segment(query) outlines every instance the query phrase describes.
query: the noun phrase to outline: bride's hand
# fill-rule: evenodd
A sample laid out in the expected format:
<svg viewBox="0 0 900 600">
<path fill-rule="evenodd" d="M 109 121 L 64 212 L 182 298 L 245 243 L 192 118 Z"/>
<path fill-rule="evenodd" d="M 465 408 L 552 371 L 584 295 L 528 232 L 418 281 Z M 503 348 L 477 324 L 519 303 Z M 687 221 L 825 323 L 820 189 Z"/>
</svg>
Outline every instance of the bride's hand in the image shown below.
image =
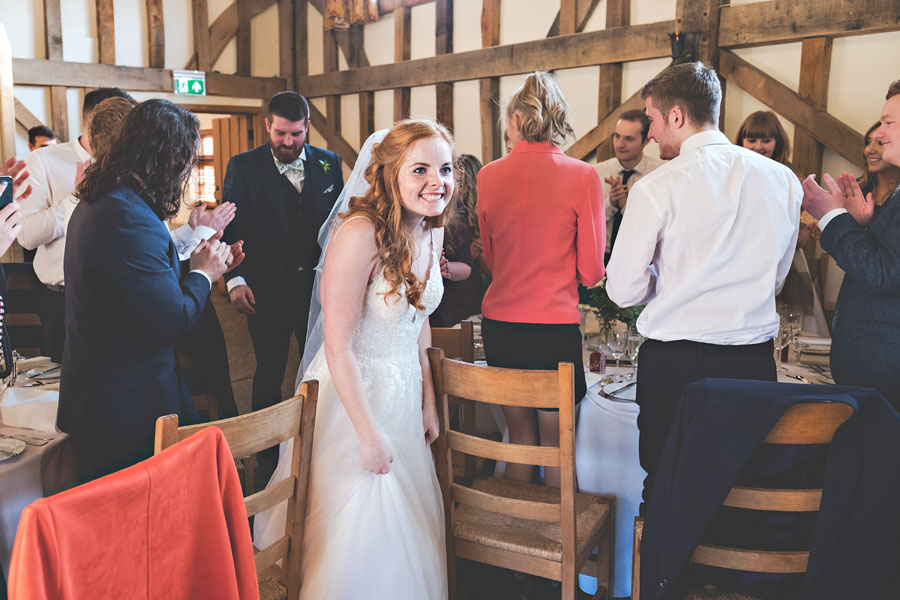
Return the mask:
<svg viewBox="0 0 900 600">
<path fill-rule="evenodd" d="M 426 406 L 423 409 L 423 424 L 426 442 L 430 445 L 439 437 L 439 421 L 435 406 Z"/>
<path fill-rule="evenodd" d="M 370 438 L 361 440 L 361 455 L 360 453 L 361 466 L 366 470 L 375 474 L 387 474 L 390 470 L 390 464 L 394 461 L 390 448 L 380 433 L 374 433 Z"/>
</svg>

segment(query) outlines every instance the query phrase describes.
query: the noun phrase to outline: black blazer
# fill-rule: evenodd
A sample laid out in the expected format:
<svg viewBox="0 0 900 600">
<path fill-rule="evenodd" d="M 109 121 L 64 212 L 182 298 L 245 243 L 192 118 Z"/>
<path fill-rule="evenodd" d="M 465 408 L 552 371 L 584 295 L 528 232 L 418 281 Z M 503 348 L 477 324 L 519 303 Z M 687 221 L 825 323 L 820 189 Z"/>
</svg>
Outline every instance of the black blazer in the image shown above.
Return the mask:
<svg viewBox="0 0 900 600">
<path fill-rule="evenodd" d="M 830 222 L 822 233 L 821 244 L 845 272 L 837 303 L 832 331 L 831 369 L 837 384 L 871 387 L 879 390 L 896 408 L 900 408 L 900 192 L 895 191 L 883 206 L 879 207 L 867 227 L 860 227 L 850 214 L 839 215 Z"/>
<path fill-rule="evenodd" d="M 123 465 L 151 454 L 156 417 L 173 413 L 193 423 L 197 416 L 188 392 L 176 368 L 175 346 L 197 322 L 209 295 L 210 283 L 201 273 L 191 273 L 181 278 L 177 253 L 166 225 L 133 190 L 121 185 L 91 203 L 82 202 L 75 208 L 68 226 L 64 269 L 66 284 L 66 332 L 57 423 L 60 429 L 72 435 L 78 444 L 91 444 L 108 456 L 110 464 Z"/>
<path fill-rule="evenodd" d="M 267 143 L 252 150 L 233 156 L 227 166 L 223 188 L 223 202 L 234 202 L 237 208 L 235 218 L 226 229 L 223 238 L 229 244 L 243 239 L 244 262 L 226 275 L 226 280 L 239 276 L 243 276 L 252 289 L 257 282 L 282 278 L 292 258 L 285 256 L 285 246 L 289 236 L 297 232 L 289 231 L 283 196 L 283 187 L 287 178 L 278 173 L 269 144 Z M 316 236 L 343 188 L 343 174 L 338 154 L 306 144 L 305 178 L 302 195 L 304 206 L 313 206 L 308 235 Z M 312 266 L 319 259 L 316 253 Z"/>
<path fill-rule="evenodd" d="M 641 595 L 649 600 L 680 599 L 685 594 L 683 573 L 690 555 L 748 459 L 786 409 L 801 401 L 826 400 L 844 402 L 852 406 L 856 413 L 838 429 L 828 450 L 821 509 L 815 526 L 808 569 L 799 599 L 894 598 L 900 583 L 900 485 L 900 415 L 874 390 L 837 386 L 820 386 L 721 379 L 708 379 L 688 386 L 672 425 L 647 512 L 641 547 Z"/>
</svg>

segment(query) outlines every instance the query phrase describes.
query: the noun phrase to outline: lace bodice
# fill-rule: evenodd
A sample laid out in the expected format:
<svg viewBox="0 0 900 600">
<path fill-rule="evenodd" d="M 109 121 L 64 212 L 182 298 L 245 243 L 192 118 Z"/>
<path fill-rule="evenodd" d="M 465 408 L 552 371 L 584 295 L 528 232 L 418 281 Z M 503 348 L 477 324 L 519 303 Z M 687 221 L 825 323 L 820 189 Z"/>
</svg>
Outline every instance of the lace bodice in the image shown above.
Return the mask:
<svg viewBox="0 0 900 600">
<path fill-rule="evenodd" d="M 409 304 L 405 296 L 405 285 L 398 289 L 399 294 L 386 295 L 391 286 L 384 277 L 383 270 L 376 273 L 366 292 L 362 317 L 358 325 L 354 347 L 358 360 L 362 362 L 369 360 L 396 362 L 413 360 L 418 365 L 417 340 L 424 322 L 440 303 L 443 293 L 443 285 L 440 272 L 438 255 L 432 238 L 431 249 L 431 262 L 428 272 L 428 276 L 422 299 L 424 310 L 418 310 Z"/>
</svg>

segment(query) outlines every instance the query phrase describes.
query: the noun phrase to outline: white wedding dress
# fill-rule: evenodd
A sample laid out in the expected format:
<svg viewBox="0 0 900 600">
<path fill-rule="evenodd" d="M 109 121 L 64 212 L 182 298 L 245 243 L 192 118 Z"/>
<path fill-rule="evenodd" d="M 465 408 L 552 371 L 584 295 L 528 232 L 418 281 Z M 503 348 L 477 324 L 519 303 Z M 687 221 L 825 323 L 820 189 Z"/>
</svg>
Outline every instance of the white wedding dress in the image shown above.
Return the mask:
<svg viewBox="0 0 900 600">
<path fill-rule="evenodd" d="M 422 419 L 422 379 L 417 340 L 424 322 L 441 300 L 443 289 L 437 253 L 432 239 L 431 264 L 422 302 L 426 310 L 415 310 L 402 295 L 384 296 L 390 288 L 381 271 L 375 275 L 366 292 L 362 316 L 356 331 L 354 349 L 373 416 L 384 433 L 394 459 L 388 474 L 376 475 L 360 467 L 360 441 L 335 390 L 322 347 L 318 351 L 302 379 L 319 381 L 318 406 L 312 458 L 311 482 L 302 557 L 301 600 L 440 600 L 448 598 L 442 499 L 429 446 L 425 443 Z M 284 536 L 284 508 L 283 504 L 257 517 L 255 528 L 257 547 L 262 547 Z M 288 475 L 291 446 L 286 445 L 269 486 Z"/>
</svg>

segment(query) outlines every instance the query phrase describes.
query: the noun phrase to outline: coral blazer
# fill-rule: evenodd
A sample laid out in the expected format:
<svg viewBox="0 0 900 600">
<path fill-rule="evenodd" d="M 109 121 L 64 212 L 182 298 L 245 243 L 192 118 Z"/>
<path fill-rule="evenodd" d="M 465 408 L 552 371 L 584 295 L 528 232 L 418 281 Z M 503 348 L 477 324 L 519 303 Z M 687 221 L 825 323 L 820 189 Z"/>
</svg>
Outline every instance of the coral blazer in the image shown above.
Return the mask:
<svg viewBox="0 0 900 600">
<path fill-rule="evenodd" d="M 259 594 L 250 532 L 239 479 L 231 453 L 219 428 L 211 427 L 134 466 L 31 504 L 24 510 L 17 533 L 10 567 L 9 596 L 11 600 L 106 598 L 143 600 L 202 598 L 258 600 Z"/>
<path fill-rule="evenodd" d="M 606 234 L 606 221 L 601 178 L 593 166 L 568 156 L 548 143 L 531 143 L 522 141 L 506 156 L 485 166 L 478 175 L 478 211 L 484 256 L 492 272 L 492 281 L 481 304 L 484 317 L 507 322 L 560 324 L 580 323 L 577 282 L 593 287 L 605 275 L 603 262 Z"/>
</svg>

